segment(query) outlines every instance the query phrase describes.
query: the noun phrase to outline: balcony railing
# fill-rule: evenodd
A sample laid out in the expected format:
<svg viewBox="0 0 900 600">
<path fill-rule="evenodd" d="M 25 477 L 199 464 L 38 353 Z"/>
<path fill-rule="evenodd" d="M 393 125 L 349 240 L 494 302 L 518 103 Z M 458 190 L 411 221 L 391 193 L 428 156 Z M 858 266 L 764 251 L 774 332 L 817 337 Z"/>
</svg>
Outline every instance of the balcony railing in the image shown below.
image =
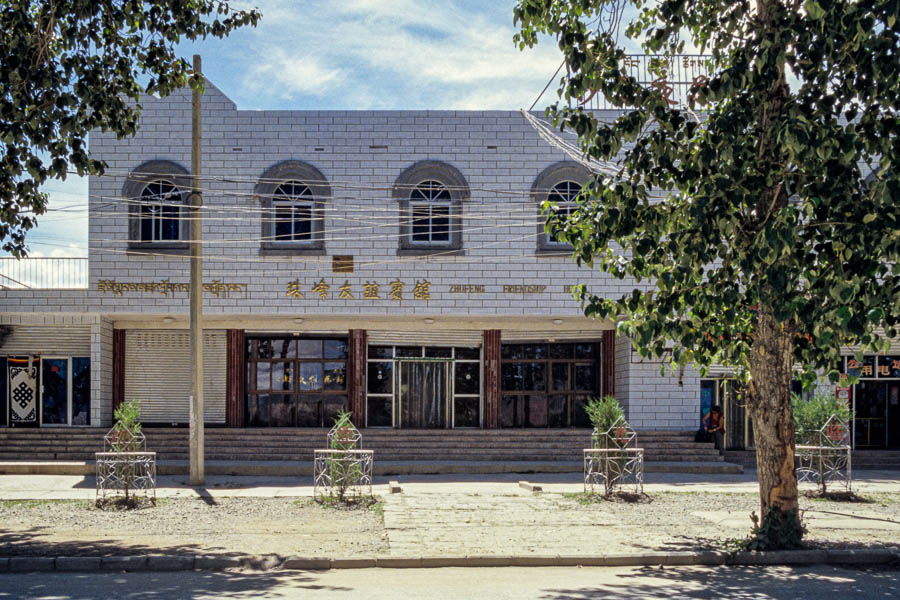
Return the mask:
<svg viewBox="0 0 900 600">
<path fill-rule="evenodd" d="M 86 289 L 88 285 L 88 258 L 30 258 L 18 259 L 5 257 L 0 259 L 0 289 Z"/>
<path fill-rule="evenodd" d="M 628 75 L 635 78 L 640 85 L 659 89 L 663 96 L 672 107 L 684 107 L 688 105 L 691 87 L 709 77 L 710 73 L 707 67 L 707 62 L 712 56 L 699 54 L 670 56 L 660 55 L 646 55 L 634 54 L 626 57 L 622 66 Z M 580 105 L 586 109 L 599 110 L 617 108 L 601 93 L 588 97 L 570 101 L 572 106 Z"/>
</svg>

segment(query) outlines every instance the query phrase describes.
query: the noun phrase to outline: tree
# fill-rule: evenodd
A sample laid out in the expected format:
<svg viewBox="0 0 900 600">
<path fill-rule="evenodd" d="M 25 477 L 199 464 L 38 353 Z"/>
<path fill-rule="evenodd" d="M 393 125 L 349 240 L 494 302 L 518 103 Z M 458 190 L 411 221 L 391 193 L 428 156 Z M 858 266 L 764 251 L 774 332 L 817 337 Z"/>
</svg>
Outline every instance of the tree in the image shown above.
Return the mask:
<svg viewBox="0 0 900 600">
<path fill-rule="evenodd" d="M 619 279 L 634 278 L 635 291 L 613 299 L 580 287 L 586 316 L 620 318 L 619 326 L 643 356 L 661 356 L 667 344 L 672 346 L 671 366 L 729 364 L 749 386 L 748 406 L 754 423 L 763 531 L 792 530 L 799 541 L 790 386 L 795 365 L 802 365 L 804 382 L 812 382 L 818 369 L 836 381 L 842 343 L 884 351 L 897 332 L 900 315 L 900 249 L 898 143 L 900 26 L 896 1 L 852 0 L 737 0 L 634 0 L 635 16 L 624 31 L 649 53 L 677 54 L 688 40 L 709 55 L 710 78 L 692 85 L 689 107 L 671 106 L 660 89 L 642 86 L 627 74 L 615 29 L 623 0 L 518 0 L 514 18 L 521 27 L 515 39 L 521 48 L 537 44 L 539 32 L 555 36 L 568 64 L 558 92 L 563 100 L 547 110 L 554 125 L 577 132 L 584 156 L 601 161 L 618 161 L 618 178 L 595 177 L 584 191 L 577 211 L 568 218 L 550 217 L 551 224 L 574 248 L 578 262 L 601 267 Z M 596 115 L 567 102 L 597 92 L 624 110 L 613 122 L 601 122 Z M 662 202 L 651 199 L 655 189 L 664 193 Z"/>
<path fill-rule="evenodd" d="M 90 158 L 86 145 L 89 130 L 113 131 L 120 137 L 134 134 L 141 111 L 140 93 L 164 96 L 184 85 L 203 86 L 201 77 L 190 74 L 190 65 L 176 54 L 175 45 L 184 40 L 195 40 L 209 36 L 223 37 L 239 26 L 258 23 L 258 11 L 233 11 L 225 1 L 209 0 L 6 0 L 0 8 L 0 187 L 0 236 L 5 250 L 20 258 L 26 253 L 25 236 L 46 209 L 47 198 L 39 187 L 50 178 L 64 179 L 72 169 L 80 175 L 104 173 L 104 163 Z"/>
</svg>

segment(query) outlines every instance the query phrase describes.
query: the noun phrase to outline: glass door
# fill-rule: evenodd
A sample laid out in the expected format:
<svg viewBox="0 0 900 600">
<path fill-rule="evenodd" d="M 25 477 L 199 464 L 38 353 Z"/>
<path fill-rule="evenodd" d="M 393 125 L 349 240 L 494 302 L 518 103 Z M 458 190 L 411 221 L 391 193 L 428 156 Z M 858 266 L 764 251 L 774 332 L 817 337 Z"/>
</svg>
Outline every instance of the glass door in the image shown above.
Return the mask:
<svg viewBox="0 0 900 600">
<path fill-rule="evenodd" d="M 399 405 L 393 412 L 400 421 L 395 423 L 396 427 L 413 429 L 446 428 L 449 421 L 448 387 L 449 381 L 448 374 L 450 361 L 413 361 L 397 361 L 395 371 L 398 375 L 398 393 L 396 398 Z"/>
<path fill-rule="evenodd" d="M 70 388 L 71 383 L 69 363 L 69 358 L 41 358 L 41 425 L 68 425 L 71 419 Z"/>
</svg>

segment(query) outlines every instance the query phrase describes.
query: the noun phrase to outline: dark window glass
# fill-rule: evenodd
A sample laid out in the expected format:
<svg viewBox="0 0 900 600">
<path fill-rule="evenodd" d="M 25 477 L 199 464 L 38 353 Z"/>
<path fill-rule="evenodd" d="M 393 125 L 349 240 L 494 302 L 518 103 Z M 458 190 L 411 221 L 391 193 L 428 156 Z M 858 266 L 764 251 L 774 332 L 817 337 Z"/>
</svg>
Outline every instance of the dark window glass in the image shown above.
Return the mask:
<svg viewBox="0 0 900 600">
<path fill-rule="evenodd" d="M 595 345 L 591 343 L 580 343 L 575 345 L 575 359 L 593 359 L 595 354 L 594 349 Z"/>
<path fill-rule="evenodd" d="M 272 201 L 274 213 L 274 241 L 311 241 L 313 236 L 313 195 L 309 187 L 297 181 L 288 181 L 278 186 L 274 192 Z"/>
<path fill-rule="evenodd" d="M 552 380 L 551 391 L 567 391 L 571 389 L 569 379 L 570 363 L 552 363 Z"/>
<path fill-rule="evenodd" d="M 546 363 L 534 362 L 532 363 L 523 363 L 526 364 L 524 385 L 526 390 L 533 391 L 544 391 L 546 388 Z"/>
<path fill-rule="evenodd" d="M 523 363 L 503 363 L 501 367 L 501 386 L 504 391 L 512 391 L 525 390 L 524 386 Z"/>
<path fill-rule="evenodd" d="M 477 427 L 480 425 L 479 416 L 479 398 L 461 398 L 457 397 L 454 401 L 454 407 L 455 427 Z"/>
<path fill-rule="evenodd" d="M 322 359 L 322 339 L 305 339 L 301 338 L 299 341 L 299 351 L 298 355 L 300 358 L 315 359 Z"/>
<path fill-rule="evenodd" d="M 525 358 L 524 353 L 524 346 L 519 344 L 501 344 L 501 358 L 505 360 L 508 359 L 512 360 Z"/>
<path fill-rule="evenodd" d="M 428 206 L 416 205 L 412 205 L 412 225 L 411 230 L 412 240 L 416 242 L 426 242 L 430 241 L 430 211 Z"/>
<path fill-rule="evenodd" d="M 321 397 L 321 405 L 322 421 L 320 426 L 325 427 L 331 427 L 336 423 L 339 412 L 347 409 L 347 396 L 340 396 L 330 395 Z"/>
<path fill-rule="evenodd" d="M 579 391 L 594 391 L 594 370 L 593 365 L 575 365 L 575 389 Z"/>
<path fill-rule="evenodd" d="M 456 362 L 454 366 L 455 370 L 454 390 L 456 394 L 479 394 L 480 386 L 480 363 L 474 363 Z"/>
<path fill-rule="evenodd" d="M 548 397 L 548 421 L 547 425 L 554 428 L 565 427 L 569 425 L 566 395 L 552 395 Z"/>
<path fill-rule="evenodd" d="M 423 347 L 395 347 L 395 357 L 410 358 L 419 358 L 423 356 Z"/>
<path fill-rule="evenodd" d="M 274 358 L 274 340 L 268 339 L 261 339 L 256 341 L 257 347 L 257 352 L 256 356 L 259 358 Z"/>
<path fill-rule="evenodd" d="M 269 396 L 264 394 L 252 394 L 248 396 L 248 424 L 251 426 L 267 426 L 269 423 Z"/>
<path fill-rule="evenodd" d="M 90 358 L 86 357 L 76 357 L 72 359 L 72 372 L 73 376 L 72 391 L 72 425 L 90 425 L 90 390 L 91 386 L 90 365 Z M 0 389 L 5 389 L 1 385 Z M 0 419 L 0 423 L 4 422 Z"/>
<path fill-rule="evenodd" d="M 273 390 L 282 391 L 290 391 L 292 388 L 292 374 L 291 369 L 292 363 L 286 362 L 273 362 L 271 367 L 272 387 Z"/>
<path fill-rule="evenodd" d="M 331 390 L 340 391 L 346 389 L 346 362 L 326 362 L 324 365 L 324 389 L 327 391 Z"/>
<path fill-rule="evenodd" d="M 294 208 L 294 239 L 300 241 L 308 241 L 312 239 L 312 205 L 301 205 Z"/>
<path fill-rule="evenodd" d="M 141 192 L 140 223 L 140 229 L 141 241 L 176 241 L 180 239 L 179 223 L 180 219 L 180 205 L 183 198 L 181 192 L 172 184 L 162 180 L 148 183 Z"/>
<path fill-rule="evenodd" d="M 502 395 L 500 405 L 500 423 L 501 427 L 522 427 L 522 420 L 519 415 L 519 405 L 520 407 L 519 397 L 511 395 Z"/>
<path fill-rule="evenodd" d="M 317 391 L 322 390 L 323 382 L 323 365 L 319 362 L 309 362 L 311 363 L 301 362 L 299 366 L 298 386 L 300 391 Z"/>
<path fill-rule="evenodd" d="M 527 426 L 532 427 L 547 427 L 547 397 L 543 395 L 532 395 L 527 397 L 526 412 L 527 410 Z"/>
<path fill-rule="evenodd" d="M 452 348 L 438 347 L 425 347 L 425 357 L 432 358 L 452 358 Z"/>
<path fill-rule="evenodd" d="M 68 388 L 69 368 L 67 359 L 42 359 L 41 386 L 42 390 L 41 397 L 41 423 L 46 424 L 68 424 Z"/>
<path fill-rule="evenodd" d="M 550 358 L 561 359 L 573 359 L 574 345 L 572 344 L 550 344 L 548 354 Z"/>
<path fill-rule="evenodd" d="M 348 357 L 349 347 L 347 342 L 343 340 L 326 339 L 323 343 L 324 349 L 323 357 L 326 359 L 345 359 Z"/>
<path fill-rule="evenodd" d="M 271 363 L 267 362 L 256 362 L 256 384 L 255 389 L 268 391 L 272 389 L 270 379 L 271 367 Z"/>
<path fill-rule="evenodd" d="M 389 346 L 368 346 L 368 358 L 393 358 L 393 347 Z"/>
<path fill-rule="evenodd" d="M 589 399 L 589 396 L 576 396 L 573 400 L 574 422 L 574 427 L 590 427 L 591 423 L 585 408 Z"/>
<path fill-rule="evenodd" d="M 269 398 L 270 405 L 269 426 L 294 426 L 293 404 L 289 395 L 271 395 Z"/>
<path fill-rule="evenodd" d="M 392 394 L 393 362 L 368 362 L 367 385 L 367 390 L 369 394 Z"/>
<path fill-rule="evenodd" d="M 273 341 L 273 352 L 275 357 L 286 358 L 296 358 L 296 340 L 288 339 L 278 339 Z"/>
<path fill-rule="evenodd" d="M 319 396 L 311 395 L 301 395 L 295 405 L 296 425 L 300 427 L 318 427 L 323 425 L 320 419 L 320 401 Z"/>
<path fill-rule="evenodd" d="M 432 209 L 432 241 L 449 241 L 450 237 L 450 206 L 434 206 Z"/>
<path fill-rule="evenodd" d="M 390 427 L 392 424 L 392 399 L 389 397 L 375 397 L 369 396 L 367 399 L 367 425 L 370 427 Z"/>
<path fill-rule="evenodd" d="M 480 348 L 472 348 L 458 347 L 454 349 L 455 353 L 455 357 L 458 359 L 473 360 L 480 360 Z"/>
</svg>

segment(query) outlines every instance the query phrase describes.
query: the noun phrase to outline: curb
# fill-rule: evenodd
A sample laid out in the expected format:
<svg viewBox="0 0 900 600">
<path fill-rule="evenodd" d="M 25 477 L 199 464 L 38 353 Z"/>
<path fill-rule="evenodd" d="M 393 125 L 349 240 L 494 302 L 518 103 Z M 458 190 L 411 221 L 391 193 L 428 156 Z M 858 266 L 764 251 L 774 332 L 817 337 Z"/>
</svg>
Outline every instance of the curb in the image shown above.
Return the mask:
<svg viewBox="0 0 900 600">
<path fill-rule="evenodd" d="M 266 571 L 285 570 L 317 571 L 335 569 L 386 568 L 501 567 L 570 567 L 687 566 L 813 565 L 818 564 L 863 566 L 878 565 L 900 566 L 900 549 L 860 549 L 856 550 L 808 550 L 728 553 L 714 551 L 595 555 L 535 555 L 513 556 L 490 555 L 448 556 L 439 557 L 393 556 L 349 558 L 210 555 L 138 555 L 99 557 L 21 557 L 0 557 L 0 572 L 23 573 L 31 572 L 140 571 L 170 572 L 194 570 L 220 571 L 235 568 L 242 568 Z"/>
</svg>

